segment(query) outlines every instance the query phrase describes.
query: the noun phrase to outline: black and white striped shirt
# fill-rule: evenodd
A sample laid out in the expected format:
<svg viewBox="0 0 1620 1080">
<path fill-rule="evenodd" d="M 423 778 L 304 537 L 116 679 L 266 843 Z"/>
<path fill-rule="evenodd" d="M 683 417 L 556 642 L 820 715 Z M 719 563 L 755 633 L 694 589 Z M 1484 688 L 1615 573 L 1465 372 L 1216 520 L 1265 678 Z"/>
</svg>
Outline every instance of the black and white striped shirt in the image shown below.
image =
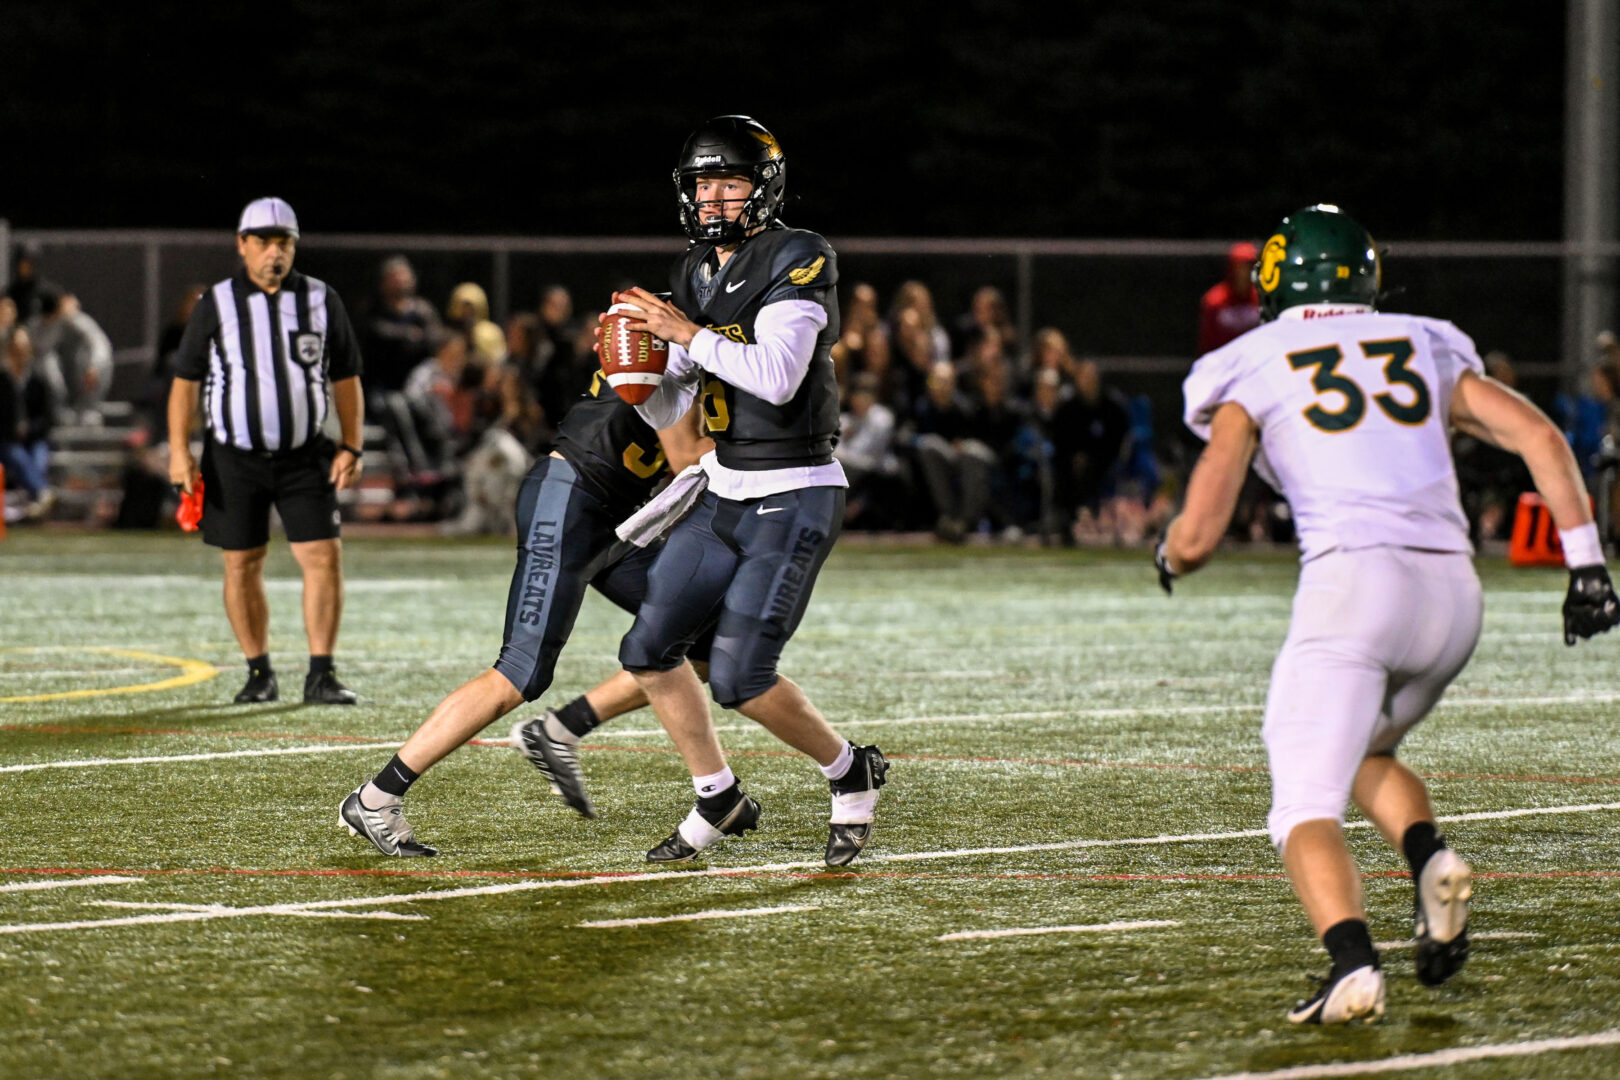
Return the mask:
<svg viewBox="0 0 1620 1080">
<path fill-rule="evenodd" d="M 361 360 L 352 328 L 341 298 L 322 281 L 292 270 L 275 294 L 265 293 L 242 270 L 213 286 L 197 300 L 175 359 L 176 377 L 205 382 L 202 400 L 205 419 L 215 441 L 244 451 L 279 452 L 298 448 L 320 434 L 329 409 L 328 383 L 360 375 Z"/>
</svg>

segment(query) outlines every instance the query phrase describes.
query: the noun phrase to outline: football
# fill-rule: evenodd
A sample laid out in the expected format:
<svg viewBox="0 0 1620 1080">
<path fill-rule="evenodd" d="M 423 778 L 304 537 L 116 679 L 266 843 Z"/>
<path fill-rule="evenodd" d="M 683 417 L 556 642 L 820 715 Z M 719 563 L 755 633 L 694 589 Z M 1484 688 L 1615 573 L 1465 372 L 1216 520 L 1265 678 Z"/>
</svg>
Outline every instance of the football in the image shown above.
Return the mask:
<svg viewBox="0 0 1620 1080">
<path fill-rule="evenodd" d="M 621 399 L 631 404 L 641 404 L 649 398 L 663 377 L 669 358 L 669 344 L 649 332 L 630 330 L 627 325 L 634 320 L 631 314 L 643 310 L 633 305 L 618 302 L 611 307 L 603 321 L 600 352 L 602 370 L 609 385 Z"/>
</svg>

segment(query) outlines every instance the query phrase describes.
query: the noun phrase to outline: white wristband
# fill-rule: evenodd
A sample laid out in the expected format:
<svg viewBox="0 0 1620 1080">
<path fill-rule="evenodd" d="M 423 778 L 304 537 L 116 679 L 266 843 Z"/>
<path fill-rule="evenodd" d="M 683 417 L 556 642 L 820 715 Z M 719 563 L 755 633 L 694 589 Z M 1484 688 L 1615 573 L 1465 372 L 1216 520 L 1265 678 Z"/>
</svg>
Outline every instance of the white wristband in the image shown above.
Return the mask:
<svg viewBox="0 0 1620 1080">
<path fill-rule="evenodd" d="M 1566 566 L 1571 569 L 1604 564 L 1604 555 L 1596 524 L 1589 523 L 1569 530 L 1559 530 L 1559 538 L 1563 551 Z"/>
</svg>

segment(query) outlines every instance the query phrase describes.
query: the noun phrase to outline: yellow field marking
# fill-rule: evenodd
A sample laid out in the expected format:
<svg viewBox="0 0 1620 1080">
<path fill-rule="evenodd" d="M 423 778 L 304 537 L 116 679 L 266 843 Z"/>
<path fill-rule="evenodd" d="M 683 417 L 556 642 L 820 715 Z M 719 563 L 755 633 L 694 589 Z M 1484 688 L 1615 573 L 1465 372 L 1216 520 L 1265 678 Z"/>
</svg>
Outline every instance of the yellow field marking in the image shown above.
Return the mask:
<svg viewBox="0 0 1620 1080">
<path fill-rule="evenodd" d="M 204 661 L 166 656 L 139 651 L 100 646 L 47 646 L 4 648 L 0 652 L 64 652 L 97 653 L 181 668 L 181 674 L 167 679 L 137 685 L 69 691 L 26 696 L 0 697 L 0 703 L 22 703 L 158 691 L 182 687 L 202 682 L 215 677 L 220 673 L 218 668 Z"/>
</svg>

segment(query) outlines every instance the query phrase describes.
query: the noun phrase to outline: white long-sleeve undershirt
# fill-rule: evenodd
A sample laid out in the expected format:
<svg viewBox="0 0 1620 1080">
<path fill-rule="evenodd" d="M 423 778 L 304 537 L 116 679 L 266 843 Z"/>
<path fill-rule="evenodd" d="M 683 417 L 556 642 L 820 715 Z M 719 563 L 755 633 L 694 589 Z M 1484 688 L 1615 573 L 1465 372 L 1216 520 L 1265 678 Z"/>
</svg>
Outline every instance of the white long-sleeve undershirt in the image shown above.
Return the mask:
<svg viewBox="0 0 1620 1080">
<path fill-rule="evenodd" d="M 737 343 L 710 329 L 700 330 L 686 349 L 672 342 L 665 376 L 649 400 L 637 407 L 650 425 L 659 430 L 674 425 L 690 408 L 701 389 L 704 370 L 737 388 L 778 406 L 790 402 L 804 380 L 814 356 L 818 336 L 827 324 L 827 312 L 821 304 L 806 300 L 781 300 L 764 306 L 755 318 L 755 344 Z M 712 452 L 703 459 L 711 491 L 722 498 L 749 499 L 814 486 L 848 486 L 839 463 L 768 470 L 733 470 L 720 465 Z"/>
</svg>

